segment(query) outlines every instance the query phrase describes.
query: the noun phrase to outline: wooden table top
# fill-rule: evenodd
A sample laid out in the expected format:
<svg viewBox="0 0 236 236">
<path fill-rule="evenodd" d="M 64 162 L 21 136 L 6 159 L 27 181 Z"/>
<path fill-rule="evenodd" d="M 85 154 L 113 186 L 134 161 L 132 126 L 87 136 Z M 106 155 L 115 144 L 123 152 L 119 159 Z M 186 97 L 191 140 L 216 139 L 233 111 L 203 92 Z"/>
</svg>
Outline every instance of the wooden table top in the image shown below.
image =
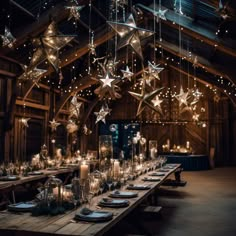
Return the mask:
<svg viewBox="0 0 236 236">
<path fill-rule="evenodd" d="M 141 203 L 143 200 L 157 189 L 166 178 L 178 169 L 180 165 L 176 164 L 174 168 L 168 170 L 168 172 L 164 172 L 165 176 L 160 176 L 160 181 L 156 182 L 150 182 L 142 181 L 143 177 L 147 177 L 151 172 L 142 175 L 133 181 L 129 181 L 130 184 L 142 184 L 149 185 L 151 188 L 147 190 L 139 190 L 141 191 L 133 190 L 127 190 L 138 193 L 138 197 L 128 199 L 130 203 L 128 207 L 122 208 L 102 208 L 102 210 L 112 212 L 114 217 L 110 221 L 101 223 L 93 223 L 73 220 L 75 213 L 79 211 L 83 206 L 75 210 L 68 211 L 64 214 L 55 216 L 41 216 L 35 217 L 31 216 L 31 213 L 14 213 L 7 211 L 0 212 L 0 235 L 2 231 L 5 235 L 17 236 L 24 235 L 24 236 L 31 235 L 35 236 L 40 235 L 47 235 L 51 234 L 60 235 L 78 235 L 83 236 L 102 235 L 117 223 Z M 97 204 L 100 199 L 109 195 L 109 191 L 103 194 L 93 198 L 90 208 L 93 210 L 98 210 Z M 158 172 L 158 169 L 154 170 Z"/>
</svg>

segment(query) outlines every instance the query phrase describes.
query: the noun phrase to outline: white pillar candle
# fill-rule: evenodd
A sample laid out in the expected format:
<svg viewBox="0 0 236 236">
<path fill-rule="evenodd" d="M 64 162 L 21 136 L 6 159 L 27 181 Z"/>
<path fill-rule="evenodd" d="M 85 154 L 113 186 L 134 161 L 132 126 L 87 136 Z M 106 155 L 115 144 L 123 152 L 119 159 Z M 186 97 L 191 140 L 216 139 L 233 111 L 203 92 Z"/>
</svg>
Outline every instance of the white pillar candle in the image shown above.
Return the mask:
<svg viewBox="0 0 236 236">
<path fill-rule="evenodd" d="M 85 163 L 87 162 L 82 162 L 80 168 L 80 179 L 87 179 L 88 177 L 89 168 L 87 164 Z"/>
<path fill-rule="evenodd" d="M 189 149 L 190 147 L 190 142 L 188 140 L 186 143 L 186 148 Z"/>
<path fill-rule="evenodd" d="M 118 177 L 120 172 L 120 162 L 117 160 L 115 160 L 114 163 L 114 177 Z"/>
</svg>

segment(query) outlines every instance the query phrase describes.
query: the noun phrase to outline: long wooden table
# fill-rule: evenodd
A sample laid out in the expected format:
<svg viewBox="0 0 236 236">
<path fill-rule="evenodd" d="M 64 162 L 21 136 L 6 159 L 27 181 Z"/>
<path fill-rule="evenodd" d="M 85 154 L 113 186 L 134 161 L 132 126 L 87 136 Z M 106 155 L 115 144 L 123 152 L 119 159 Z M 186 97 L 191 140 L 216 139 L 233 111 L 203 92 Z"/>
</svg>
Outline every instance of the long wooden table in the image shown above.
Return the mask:
<svg viewBox="0 0 236 236">
<path fill-rule="evenodd" d="M 151 172 L 142 175 L 133 181 L 129 181 L 129 183 L 136 184 L 148 184 L 151 188 L 147 190 L 141 190 L 139 191 L 135 190 L 135 192 L 138 192 L 138 197 L 128 199 L 130 202 L 129 206 L 125 208 L 103 208 L 103 210 L 109 211 L 113 213 L 113 217 L 111 221 L 100 223 L 92 223 L 80 221 L 77 222 L 73 220 L 76 212 L 80 210 L 80 207 L 76 210 L 69 211 L 62 215 L 52 216 L 44 216 L 34 217 L 29 213 L 24 213 L 16 214 L 8 211 L 0 212 L 0 234 L 6 236 L 27 236 L 31 235 L 35 236 L 44 235 L 76 235 L 83 236 L 102 235 L 106 232 L 133 210 L 145 199 L 155 191 L 163 182 L 166 178 L 177 170 L 181 166 L 177 163 L 174 168 L 168 170 L 168 172 L 164 172 L 165 176 L 157 177 L 161 180 L 157 182 L 143 182 L 143 178 L 148 176 Z M 109 193 L 107 192 L 92 199 L 91 209 L 98 210 L 97 205 L 98 200 L 109 195 Z"/>
</svg>

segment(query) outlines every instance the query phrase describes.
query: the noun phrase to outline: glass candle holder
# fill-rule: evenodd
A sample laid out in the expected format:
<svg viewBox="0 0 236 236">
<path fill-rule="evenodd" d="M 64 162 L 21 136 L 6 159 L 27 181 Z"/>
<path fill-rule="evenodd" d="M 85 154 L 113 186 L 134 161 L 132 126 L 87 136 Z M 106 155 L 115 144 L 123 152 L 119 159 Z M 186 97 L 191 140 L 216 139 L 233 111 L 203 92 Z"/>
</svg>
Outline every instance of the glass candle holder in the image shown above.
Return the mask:
<svg viewBox="0 0 236 236">
<path fill-rule="evenodd" d="M 110 135 L 103 135 L 99 136 L 99 164 L 100 170 L 105 170 L 110 168 L 111 164 L 111 159 L 113 159 L 113 147 L 112 136 Z"/>
</svg>

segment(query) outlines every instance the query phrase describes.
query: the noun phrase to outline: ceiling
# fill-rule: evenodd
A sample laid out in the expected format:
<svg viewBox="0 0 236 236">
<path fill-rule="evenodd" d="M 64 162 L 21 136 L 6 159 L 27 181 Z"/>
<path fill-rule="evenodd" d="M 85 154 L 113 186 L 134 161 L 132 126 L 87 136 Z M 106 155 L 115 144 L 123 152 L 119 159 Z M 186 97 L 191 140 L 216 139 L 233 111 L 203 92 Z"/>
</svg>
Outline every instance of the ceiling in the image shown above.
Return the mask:
<svg viewBox="0 0 236 236">
<path fill-rule="evenodd" d="M 60 82 L 60 77 L 53 67 L 44 62 L 40 64 L 40 68 L 48 70 L 36 80 L 28 80 L 24 82 L 24 88 L 20 95 L 26 99 L 33 87 L 39 84 L 47 84 L 67 94 L 62 97 L 59 106 L 63 106 L 70 96 L 76 92 L 90 88 L 92 84 L 97 85 L 98 81 L 90 79 L 87 69 L 91 68 L 93 76 L 97 69 L 93 62 L 93 58 L 104 57 L 105 55 L 116 56 L 119 61 L 116 70 L 120 73 L 118 69 L 124 69 L 125 65 L 122 61 L 127 61 L 131 67 L 135 57 L 136 74 L 140 75 L 140 70 L 147 66 L 147 61 L 156 60 L 164 66 L 168 66 L 177 71 L 194 77 L 205 83 L 217 88 L 236 105 L 236 79 L 235 75 L 236 55 L 236 6 L 235 1 L 225 1 L 209 0 L 205 1 L 195 0 L 164 0 L 160 1 L 150 0 L 139 0 L 125 1 L 119 0 L 117 6 L 114 0 L 37 0 L 5 0 L 1 2 L 0 32 L 3 36 L 6 25 L 16 39 L 12 48 L 1 47 L 0 56 L 13 60 L 20 65 L 29 65 L 35 50 L 35 45 L 31 42 L 44 33 L 51 21 L 55 21 L 60 34 L 71 35 L 75 38 L 60 50 L 60 66 L 64 79 Z M 120 21 L 127 18 L 131 12 L 134 16 L 138 26 L 156 32 L 154 36 L 142 41 L 143 60 L 132 53 L 127 53 L 128 49 L 115 50 L 119 38 L 106 21 Z M 69 11 L 66 6 L 83 6 L 80 11 L 80 17 L 78 21 L 73 18 L 69 20 Z M 96 57 L 88 49 L 88 45 L 94 36 L 96 48 Z M 167 10 L 162 19 L 157 20 L 154 16 L 160 10 Z M 96 96 L 90 94 L 92 99 Z M 152 53 L 156 47 L 156 53 Z M 17 77 L 24 71 L 22 70 Z"/>
</svg>

